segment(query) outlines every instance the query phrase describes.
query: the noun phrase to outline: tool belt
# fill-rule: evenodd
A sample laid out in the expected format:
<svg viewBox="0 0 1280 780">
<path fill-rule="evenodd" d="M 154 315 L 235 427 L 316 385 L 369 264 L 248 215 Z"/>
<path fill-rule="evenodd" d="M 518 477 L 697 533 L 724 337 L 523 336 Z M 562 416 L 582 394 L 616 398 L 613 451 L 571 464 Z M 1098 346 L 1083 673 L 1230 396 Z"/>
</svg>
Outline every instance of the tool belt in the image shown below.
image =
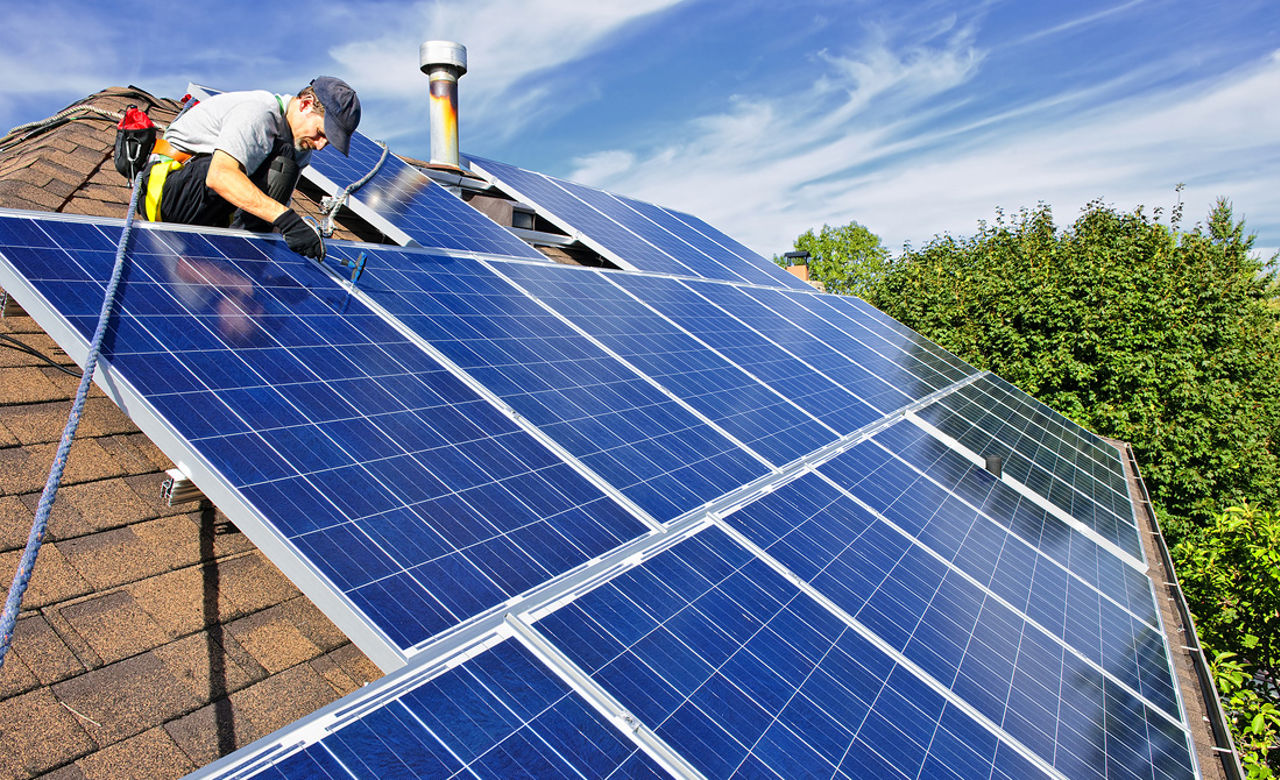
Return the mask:
<svg viewBox="0 0 1280 780">
<path fill-rule="evenodd" d="M 193 155 L 190 153 L 179 150 L 162 137 L 156 139 L 152 153 L 160 155 L 181 163 L 187 162 Z"/>
</svg>

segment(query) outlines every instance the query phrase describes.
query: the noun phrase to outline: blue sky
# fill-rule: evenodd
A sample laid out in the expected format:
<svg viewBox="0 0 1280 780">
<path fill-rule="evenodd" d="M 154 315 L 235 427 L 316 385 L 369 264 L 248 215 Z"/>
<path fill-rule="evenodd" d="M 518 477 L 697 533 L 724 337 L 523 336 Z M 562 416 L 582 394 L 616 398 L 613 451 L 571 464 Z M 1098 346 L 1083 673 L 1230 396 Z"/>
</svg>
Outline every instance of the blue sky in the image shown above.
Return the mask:
<svg viewBox="0 0 1280 780">
<path fill-rule="evenodd" d="M 461 145 L 464 150 L 694 212 L 766 255 L 785 250 L 803 229 L 857 220 L 882 236 L 890 247 L 921 246 L 936 234 L 972 235 L 979 220 L 1043 202 L 1053 205 L 1058 224 L 1068 224 L 1094 197 L 1127 209 L 1173 206 L 1180 181 L 1187 224 L 1204 218 L 1217 196 L 1228 197 L 1267 257 L 1280 247 L 1280 3 L 1270 0 L 1227 2 L 891 2 L 887 0 L 629 0 L 456 0 L 295 5 L 232 0 L 174 26 L 153 21 L 173 16 L 170 4 L 69 2 L 19 4 L 6 10 L 0 41 L 0 127 L 45 117 L 78 98 L 109 85 L 134 84 L 164 96 L 179 96 L 191 79 L 219 87 L 293 91 L 319 73 L 343 76 L 363 95 L 365 132 L 406 154 L 427 157 L 426 78 L 418 70 L 417 47 L 424 39 L 453 39 L 467 45 L 471 71 L 461 80 Z"/>
</svg>

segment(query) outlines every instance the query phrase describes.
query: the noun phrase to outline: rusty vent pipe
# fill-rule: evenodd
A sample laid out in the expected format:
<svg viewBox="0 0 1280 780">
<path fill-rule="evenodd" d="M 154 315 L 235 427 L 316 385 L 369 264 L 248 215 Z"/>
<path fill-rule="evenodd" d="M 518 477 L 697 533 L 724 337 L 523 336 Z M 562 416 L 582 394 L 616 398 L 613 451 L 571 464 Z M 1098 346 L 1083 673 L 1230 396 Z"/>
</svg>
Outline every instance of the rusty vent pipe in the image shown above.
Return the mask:
<svg viewBox="0 0 1280 780">
<path fill-rule="evenodd" d="M 427 41 L 420 45 L 420 68 L 430 79 L 429 125 L 430 135 L 430 164 L 460 169 L 457 120 L 457 81 L 467 71 L 466 50 L 463 45 L 450 41 Z"/>
</svg>

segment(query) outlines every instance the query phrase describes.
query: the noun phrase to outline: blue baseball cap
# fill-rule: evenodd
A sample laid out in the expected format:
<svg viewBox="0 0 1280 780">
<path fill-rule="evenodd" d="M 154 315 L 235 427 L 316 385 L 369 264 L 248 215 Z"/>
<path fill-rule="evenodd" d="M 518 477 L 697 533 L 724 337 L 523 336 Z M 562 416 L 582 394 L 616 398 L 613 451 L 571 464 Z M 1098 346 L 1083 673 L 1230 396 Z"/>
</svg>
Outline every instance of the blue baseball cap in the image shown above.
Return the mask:
<svg viewBox="0 0 1280 780">
<path fill-rule="evenodd" d="M 348 153 L 351 134 L 357 129 L 361 116 L 361 105 L 353 88 L 343 80 L 333 77 L 321 76 L 312 80 L 310 84 L 320 102 L 325 108 L 324 120 L 325 134 L 328 141 L 346 156 Z"/>
</svg>

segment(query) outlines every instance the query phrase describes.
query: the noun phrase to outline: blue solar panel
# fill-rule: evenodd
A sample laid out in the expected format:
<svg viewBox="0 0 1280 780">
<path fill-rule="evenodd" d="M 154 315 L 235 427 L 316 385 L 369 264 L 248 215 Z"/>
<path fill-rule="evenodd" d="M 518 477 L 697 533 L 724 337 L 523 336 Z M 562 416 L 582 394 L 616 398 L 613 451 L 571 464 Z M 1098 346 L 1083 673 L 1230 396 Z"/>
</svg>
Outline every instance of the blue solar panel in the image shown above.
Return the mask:
<svg viewBox="0 0 1280 780">
<path fill-rule="evenodd" d="M 505 777 L 666 777 L 658 765 L 514 640 L 508 640 L 453 668 L 431 670 L 360 692 L 355 700 L 300 729 L 284 730 L 263 756 L 247 755 L 245 761 L 259 759 L 257 768 L 237 775 L 272 780 L 423 778 L 462 775 Z M 345 718 L 344 710 L 361 709 L 358 719 Z"/>
<path fill-rule="evenodd" d="M 938 692 L 718 530 L 712 528 L 655 557 L 539 621 L 535 627 L 642 722 L 706 776 L 865 777 L 963 776 L 1024 778 L 1043 775 L 1036 766 Z"/>
<path fill-rule="evenodd" d="M 685 266 L 692 275 L 737 282 L 777 283 L 773 278 L 734 256 L 727 266 L 715 260 L 703 250 L 696 248 L 692 242 L 699 233 L 657 207 L 652 207 L 645 214 L 636 207 L 641 206 L 639 201 L 629 201 L 605 192 L 569 181 L 554 179 L 553 181 L 572 196 L 595 209 Z M 687 237 L 678 236 L 671 231 L 681 228 Z"/>
<path fill-rule="evenodd" d="M 755 288 L 741 288 L 745 294 L 776 312 L 787 320 L 833 349 L 848 357 L 913 399 L 917 399 L 943 388 L 965 376 L 931 354 L 921 352 L 914 343 L 898 339 L 888 340 L 878 333 L 874 321 L 855 312 L 839 313 L 820 299 L 828 296 Z"/>
<path fill-rule="evenodd" d="M 216 475 L 252 515 L 275 530 L 305 567 L 314 567 L 343 598 L 351 614 L 368 623 L 398 652 L 641 534 L 647 528 L 458 380 L 381 318 L 352 298 L 312 263 L 289 251 L 277 240 L 138 228 L 104 352 L 115 385 L 128 386 L 164 421 L 147 431 L 154 438 L 168 436 Z M 0 216 L 0 256 L 47 301 L 51 316 L 69 325 L 87 344 L 112 264 L 118 228 Z"/>
<path fill-rule="evenodd" d="M 372 178 L 351 196 L 387 222 L 392 229 L 388 233 L 394 236 L 396 228 L 417 244 L 425 247 L 542 259 L 542 255 L 504 228 L 469 206 L 419 171 L 391 154 Z M 319 173 L 341 190 L 368 174 L 380 159 L 383 150 L 361 133 L 352 135 L 348 158 L 331 147 L 313 154 L 311 164 L 304 174 Z M 369 220 L 371 215 L 362 211 L 362 216 Z"/>
<path fill-rule="evenodd" d="M 774 263 L 770 271 L 764 271 L 754 265 L 752 261 L 738 255 L 692 227 L 678 217 L 676 213 L 652 204 L 621 196 L 591 190 L 579 185 L 579 188 L 614 199 L 651 223 L 639 222 L 633 217 L 604 201 L 601 206 L 609 206 L 610 212 L 618 214 L 630 224 L 634 224 L 649 241 L 673 256 L 679 258 L 698 276 L 774 286 L 779 284 Z M 587 201 L 588 195 L 578 195 Z"/>
<path fill-rule="evenodd" d="M 493 179 L 496 184 L 513 196 L 530 203 L 568 232 L 579 232 L 600 251 L 634 269 L 776 286 L 809 288 L 792 275 L 702 222 L 684 214 L 495 161 L 471 157 L 473 167 Z"/>
<path fill-rule="evenodd" d="M 898 346 L 932 367 L 948 379 L 954 380 L 974 373 L 974 369 L 956 356 L 889 317 L 857 297 L 833 295 L 811 296 L 795 296 L 796 300 L 808 306 L 825 318 L 839 323 L 841 316 L 852 319 L 862 326 L 872 331 L 889 343 Z"/>
<path fill-rule="evenodd" d="M 1136 613 L 1128 609 L 1124 587 L 1128 580 L 1104 583 L 1121 589 L 1106 592 L 1090 581 L 1098 571 L 1074 572 L 1009 531 L 1013 517 L 994 518 L 977 510 L 972 504 L 892 456 L 904 450 L 928 450 L 929 443 L 921 440 L 922 432 L 907 423 L 901 423 L 824 465 L 820 470 L 911 536 L 1086 658 L 1170 714 L 1178 713 L 1175 686 L 1148 587 Z M 970 472 L 959 488 L 968 493 L 999 484 L 983 472 Z M 952 462 L 933 467 L 934 474 L 959 464 Z M 1076 542 L 1077 533 L 1067 533 L 1067 542 Z M 1076 545 L 1087 548 L 1087 540 L 1079 539 Z M 1108 553 L 1100 553 L 1123 566 Z M 941 453 L 943 460 L 953 453 Z"/>
<path fill-rule="evenodd" d="M 773 278 L 774 285 L 808 291 L 813 289 L 809 284 L 725 234 L 694 215 L 663 207 L 662 210 L 723 246 L 745 261 Z"/>
<path fill-rule="evenodd" d="M 985 516 L 1009 529 L 1016 536 L 1152 626 L 1158 622 L 1150 578 L 1087 535 L 1078 532 L 1050 512 L 941 443 L 910 425 L 896 425 L 875 437 L 877 441 L 894 456 L 954 496 L 983 511 Z M 887 453 L 863 446 L 824 465 L 822 471 L 844 487 L 858 490 L 860 496 L 879 511 L 904 494 L 878 490 L 878 468 L 887 467 L 901 471 Z"/>
<path fill-rule="evenodd" d="M 990 375 L 946 399 L 921 411 L 919 416 L 979 455 L 1003 455 L 1005 472 L 1140 561 L 1144 557 L 1119 453 L 1091 434 Z"/>
<path fill-rule="evenodd" d="M 873 407 L 880 415 L 891 412 L 931 392 L 931 388 L 904 371 L 897 371 L 887 376 L 873 372 L 859 362 L 859 358 L 872 363 L 876 353 L 856 343 L 839 343 L 833 346 L 822 339 L 808 333 L 764 306 L 737 287 L 710 282 L 688 282 L 688 286 L 698 294 L 758 332 L 767 340 L 793 355 Z M 847 352 L 839 352 L 834 346 L 847 347 Z"/>
<path fill-rule="evenodd" d="M 381 642 L 407 673 L 278 738 L 258 769 L 263 777 L 438 775 L 658 775 L 663 754 L 709 775 L 1026 777 L 1194 777 L 1193 757 L 1151 586 L 1128 542 L 1134 527 L 1122 460 L 1098 439 L 854 299 L 748 285 L 333 242 L 330 263 L 367 256 L 364 276 L 354 290 L 272 238 L 141 226 L 105 350 L 108 382 L 148 434 L 193 467 L 197 481 L 346 631 Z M 58 339 L 80 353 L 96 319 L 119 225 L 0 215 L 0 278 Z M 971 456 L 1003 447 L 1011 485 L 975 466 Z M 646 207 L 601 194 L 677 238 L 680 229 Z M 822 451 L 839 437 L 877 423 L 887 426 L 835 454 Z M 449 655 L 465 644 L 486 649 L 465 662 Z M 930 404 L 890 426 L 907 404 Z"/>
<path fill-rule="evenodd" d="M 835 432 L 668 321 L 607 280 L 606 275 L 592 271 L 567 272 L 561 268 L 509 263 L 498 266 L 499 272 L 507 276 L 667 388 L 778 466 L 835 441 Z"/>
<path fill-rule="evenodd" d="M 705 342 L 742 368 L 793 400 L 804 409 L 843 435 L 878 419 L 882 414 L 851 389 L 843 387 L 830 377 L 820 373 L 742 322 L 732 317 L 678 280 L 620 274 L 611 278 L 638 298 Z"/>
<path fill-rule="evenodd" d="M 1069 777 L 1106 777 L 1111 763 L 1127 764 L 1133 755 L 1153 762 L 1170 776 L 1193 777 L 1188 739 L 1165 661 L 1159 675 L 1138 675 L 1130 658 L 1108 657 L 1121 668 L 1101 670 L 1083 659 L 1050 630 L 1038 627 L 1023 613 L 1012 608 L 811 474 L 791 483 L 728 517 L 727 522 L 993 723 Z M 1042 570 L 1017 575 L 1018 555 L 1005 559 L 997 529 L 956 511 L 929 530 L 919 521 L 915 526 L 935 543 L 956 544 L 975 531 L 987 536 L 957 549 L 957 555 L 977 558 L 956 563 L 968 567 L 1004 567 L 997 574 L 1021 576 L 1032 585 L 1025 600 L 1044 599 L 1025 608 L 1040 619 L 1072 608 L 1063 603 L 1071 589 L 1050 573 L 1043 589 L 1036 587 Z M 914 508 L 916 518 L 949 511 L 944 497 L 941 509 L 926 493 Z M 1107 641 L 1096 625 L 1071 625 L 1068 619 L 1066 632 L 1080 630 L 1082 640 Z M 910 520 L 913 509 L 908 505 L 898 517 Z M 1145 644 L 1130 651 L 1141 655 Z"/>
<path fill-rule="evenodd" d="M 669 520 L 767 472 L 768 467 L 488 269 L 471 260 L 446 257 L 399 257 L 384 252 L 370 259 L 360 287 L 400 321 L 438 349 L 660 522 Z"/>
<path fill-rule="evenodd" d="M 576 198 L 544 175 L 490 161 L 472 157 L 472 166 L 482 172 L 500 176 L 510 194 L 540 209 L 550 220 L 569 233 L 580 232 L 584 241 L 613 258 L 622 260 L 626 266 L 664 273 L 689 274 L 687 267 L 639 237 L 602 213 Z"/>
</svg>

